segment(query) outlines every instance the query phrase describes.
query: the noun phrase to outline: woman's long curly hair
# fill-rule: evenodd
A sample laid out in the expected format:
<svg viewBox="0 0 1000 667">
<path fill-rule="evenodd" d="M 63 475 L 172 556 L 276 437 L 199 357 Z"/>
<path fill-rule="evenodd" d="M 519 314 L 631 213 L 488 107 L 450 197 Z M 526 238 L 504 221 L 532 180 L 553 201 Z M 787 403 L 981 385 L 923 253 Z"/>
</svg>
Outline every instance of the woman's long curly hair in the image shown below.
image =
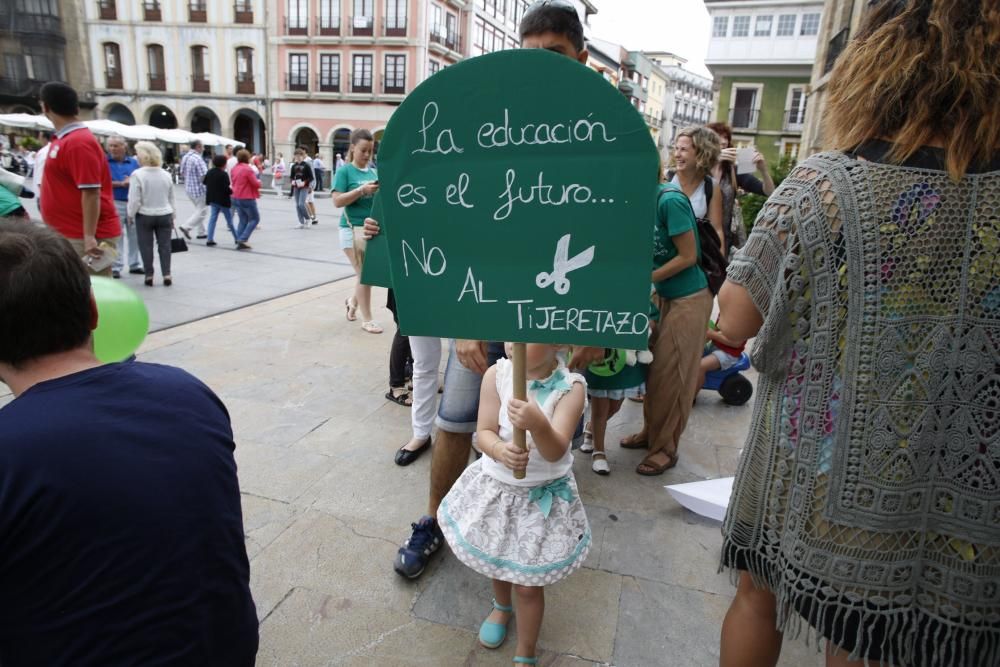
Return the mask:
<svg viewBox="0 0 1000 667">
<path fill-rule="evenodd" d="M 891 139 L 895 145 L 888 159 L 901 163 L 914 154 L 920 147 L 939 140 L 945 148 L 947 170 L 956 181 L 973 165 L 986 165 L 1000 148 L 1000 0 L 876 0 L 858 33 L 840 57 L 831 76 L 824 122 L 831 142 L 835 148 L 850 149 L 870 139 Z"/>
</svg>

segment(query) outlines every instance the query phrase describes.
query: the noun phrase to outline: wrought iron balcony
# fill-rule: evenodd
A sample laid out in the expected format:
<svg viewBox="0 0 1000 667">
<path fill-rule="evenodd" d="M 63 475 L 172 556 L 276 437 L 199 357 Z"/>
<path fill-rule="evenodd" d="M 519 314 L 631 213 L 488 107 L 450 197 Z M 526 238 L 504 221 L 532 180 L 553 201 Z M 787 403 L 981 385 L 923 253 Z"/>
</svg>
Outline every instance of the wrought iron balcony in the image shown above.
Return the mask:
<svg viewBox="0 0 1000 667">
<path fill-rule="evenodd" d="M 325 76 L 321 73 L 318 73 L 316 79 L 316 86 L 319 92 L 340 93 L 340 86 L 339 77 Z"/>
<path fill-rule="evenodd" d="M 391 37 L 398 36 L 406 37 L 407 33 L 407 22 L 405 18 L 400 19 L 398 18 L 390 24 L 390 23 L 387 19 L 383 17 L 382 22 L 383 29 L 382 32 L 383 36 Z"/>
<path fill-rule="evenodd" d="M 143 4 L 144 20 L 146 21 L 157 22 L 162 21 L 162 14 L 160 5 L 157 0 L 146 0 Z"/>
<path fill-rule="evenodd" d="M 111 89 L 123 89 L 123 78 L 120 70 L 105 70 L 105 76 L 106 88 Z"/>
<path fill-rule="evenodd" d="M 350 21 L 351 29 L 351 34 L 355 36 L 374 36 L 374 18 L 371 16 L 353 16 Z"/>
<path fill-rule="evenodd" d="M 805 109 L 803 108 L 798 110 L 786 110 L 784 113 L 784 120 L 783 127 L 784 131 L 801 132 L 804 126 L 805 114 Z"/>
<path fill-rule="evenodd" d="M 252 74 L 243 73 L 236 76 L 237 94 L 255 94 L 255 84 Z"/>
<path fill-rule="evenodd" d="M 204 0 L 196 0 L 189 3 L 188 7 L 189 13 L 189 22 L 194 23 L 207 23 L 207 7 Z"/>
<path fill-rule="evenodd" d="M 234 22 L 238 24 L 252 24 L 254 21 L 254 15 L 251 3 L 247 0 L 243 0 L 235 3 L 234 6 Z"/>
<path fill-rule="evenodd" d="M 367 83 L 358 83 L 352 79 L 351 93 L 372 93 L 372 87 L 370 78 Z"/>
<path fill-rule="evenodd" d="M 165 77 L 161 74 L 151 74 L 148 76 L 149 86 L 148 90 L 155 91 L 166 91 L 166 86 Z"/>
<path fill-rule="evenodd" d="M 192 75 L 192 92 L 199 93 L 210 93 L 210 82 L 207 75 Z"/>
<path fill-rule="evenodd" d="M 20 97 L 38 97 L 42 86 L 44 82 L 26 78 L 8 77 L 0 76 L 0 94 L 9 96 Z"/>
<path fill-rule="evenodd" d="M 98 0 L 98 14 L 100 20 L 117 20 L 117 13 L 116 0 Z"/>
<path fill-rule="evenodd" d="M 297 20 L 291 21 L 286 17 L 284 20 L 284 35 L 308 35 L 308 23 L 304 20 Z"/>
<path fill-rule="evenodd" d="M 325 24 L 322 17 L 317 17 L 316 22 L 317 28 L 316 32 L 322 36 L 339 36 L 341 33 L 341 18 L 338 14 L 337 16 L 329 17 Z"/>
<path fill-rule="evenodd" d="M 405 83 L 391 82 L 386 81 L 383 86 L 383 93 L 388 94 L 405 94 Z"/>
</svg>

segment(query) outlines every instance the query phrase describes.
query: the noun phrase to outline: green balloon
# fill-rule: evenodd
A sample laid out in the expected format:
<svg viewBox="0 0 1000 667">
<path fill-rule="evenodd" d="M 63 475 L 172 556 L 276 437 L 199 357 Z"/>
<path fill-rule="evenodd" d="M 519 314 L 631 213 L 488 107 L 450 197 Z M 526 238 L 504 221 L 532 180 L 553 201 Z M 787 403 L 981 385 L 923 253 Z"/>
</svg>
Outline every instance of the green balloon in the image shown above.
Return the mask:
<svg viewBox="0 0 1000 667">
<path fill-rule="evenodd" d="M 91 277 L 92 289 L 98 312 L 98 327 L 93 331 L 94 351 L 99 361 L 106 363 L 119 362 L 134 354 L 145 338 L 149 327 L 149 317 L 145 304 L 137 293 L 119 281 L 103 277 Z"/>
</svg>

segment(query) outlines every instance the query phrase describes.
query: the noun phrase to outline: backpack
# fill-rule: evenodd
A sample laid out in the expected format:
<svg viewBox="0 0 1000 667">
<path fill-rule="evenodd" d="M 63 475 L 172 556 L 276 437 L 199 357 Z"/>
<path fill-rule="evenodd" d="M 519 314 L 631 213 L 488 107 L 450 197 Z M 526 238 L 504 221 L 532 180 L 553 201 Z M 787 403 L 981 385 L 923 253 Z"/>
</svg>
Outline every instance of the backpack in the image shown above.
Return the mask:
<svg viewBox="0 0 1000 667">
<path fill-rule="evenodd" d="M 726 278 L 726 271 L 728 263 L 722 252 L 717 233 L 708 219 L 695 217 L 697 233 L 700 249 L 700 257 L 699 264 L 706 276 L 709 288 L 713 296 L 717 295 Z M 714 185 L 710 176 L 706 176 L 704 187 L 707 205 L 710 206 Z M 673 179 L 673 172 L 668 172 L 668 181 Z M 661 196 L 666 190 L 662 190 Z M 677 189 L 683 192 L 682 188 Z"/>
</svg>

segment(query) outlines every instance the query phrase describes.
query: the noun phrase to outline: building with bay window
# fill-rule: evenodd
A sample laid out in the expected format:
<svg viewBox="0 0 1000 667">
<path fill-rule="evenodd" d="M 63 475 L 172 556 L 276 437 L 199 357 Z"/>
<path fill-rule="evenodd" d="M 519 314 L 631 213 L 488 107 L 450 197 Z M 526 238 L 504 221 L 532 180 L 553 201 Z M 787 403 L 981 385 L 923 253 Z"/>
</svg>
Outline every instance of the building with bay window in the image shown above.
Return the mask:
<svg viewBox="0 0 1000 667">
<path fill-rule="evenodd" d="M 732 125 L 734 142 L 738 145 L 755 144 L 772 165 L 781 157 L 798 158 L 807 108 L 807 95 L 817 49 L 817 41 L 824 9 L 824 0 L 704 0 L 712 20 L 710 43 L 705 63 L 714 76 L 716 119 Z"/>
<path fill-rule="evenodd" d="M 83 41 L 83 27 L 80 4 L 74 0 L 0 0 L 0 113 L 40 113 L 39 91 L 44 83 L 51 81 L 65 81 L 78 90 L 84 117 L 89 117 L 94 106 L 88 58 L 68 57 L 67 45 L 75 45 L 70 54 L 76 54 L 75 46 Z"/>
</svg>

